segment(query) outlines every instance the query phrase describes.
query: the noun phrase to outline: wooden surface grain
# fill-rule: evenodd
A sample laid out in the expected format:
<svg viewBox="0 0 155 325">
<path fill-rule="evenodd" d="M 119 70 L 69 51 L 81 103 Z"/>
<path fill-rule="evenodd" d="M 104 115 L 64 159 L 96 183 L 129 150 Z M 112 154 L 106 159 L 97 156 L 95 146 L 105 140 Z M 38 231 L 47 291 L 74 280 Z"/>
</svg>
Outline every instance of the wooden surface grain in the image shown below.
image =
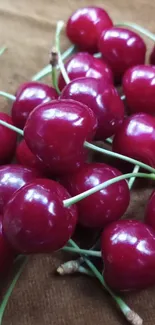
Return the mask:
<svg viewBox="0 0 155 325">
<path fill-rule="evenodd" d="M 107 10 L 115 22 L 125 21 L 130 21 L 135 22 L 149 29 L 150 31 L 155 32 L 155 2 L 150 0 L 107 0 L 103 1 L 73 0 L 0 0 L 0 45 L 4 44 L 9 48 L 0 59 L 0 89 L 13 93 L 21 82 L 30 80 L 33 75 L 48 63 L 49 55 L 49 50 L 52 44 L 57 20 L 67 20 L 68 16 L 78 7 L 93 4 L 101 6 Z M 116 308 L 112 300 L 104 291 L 97 282 L 83 276 L 76 276 L 61 278 L 55 275 L 55 269 L 70 255 L 57 253 L 51 256 L 35 256 L 31 258 L 20 278 L 16 286 L 8 305 L 2 325 L 90 325 L 94 324 L 103 325 L 125 325 L 126 321 Z M 155 288 L 151 288 L 142 292 L 127 294 L 124 297 L 127 303 L 144 318 L 144 325 L 155 325 Z M 132 217 L 143 218 L 145 205 L 151 189 L 147 183 L 147 188 L 142 184 L 132 191 L 132 197 L 130 207 L 128 210 L 127 215 Z M 0 97 L 0 111 L 10 111 L 10 104 Z M 62 49 L 66 49 L 69 44 L 64 35 L 61 38 Z M 153 46 L 152 42 L 146 39 L 147 44 L 149 49 Z"/>
</svg>

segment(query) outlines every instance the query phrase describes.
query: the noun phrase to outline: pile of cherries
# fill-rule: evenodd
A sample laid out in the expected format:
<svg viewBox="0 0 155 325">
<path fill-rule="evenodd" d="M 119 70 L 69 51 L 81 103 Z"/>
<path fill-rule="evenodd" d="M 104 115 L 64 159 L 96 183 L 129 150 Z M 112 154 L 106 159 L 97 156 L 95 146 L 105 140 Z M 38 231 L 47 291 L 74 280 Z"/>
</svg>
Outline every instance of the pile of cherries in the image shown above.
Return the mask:
<svg viewBox="0 0 155 325">
<path fill-rule="evenodd" d="M 11 117 L 4 113 L 0 113 L 0 165 L 0 274 L 2 278 L 12 268 L 15 257 L 20 254 L 27 255 L 31 254 L 52 253 L 65 246 L 68 250 L 72 245 L 76 248 L 70 239 L 73 235 L 77 224 L 84 226 L 87 237 L 87 228 L 93 228 L 95 232 L 102 232 L 101 239 L 101 257 L 104 263 L 103 278 L 107 287 L 113 290 L 120 291 L 143 289 L 155 284 L 155 190 L 146 204 L 146 209 L 144 213 L 144 222 L 133 220 L 121 220 L 130 203 L 130 191 L 131 183 L 125 179 L 129 177 L 133 180 L 134 173 L 124 175 L 116 168 L 105 163 L 90 161 L 90 148 L 133 163 L 136 159 L 138 167 L 142 166 L 153 174 L 138 173 L 136 176 L 155 179 L 155 47 L 150 55 L 150 64 L 145 64 L 146 46 L 142 37 L 127 27 L 114 26 L 113 22 L 104 9 L 97 7 L 88 7 L 77 10 L 68 20 L 66 26 L 66 33 L 71 42 L 76 45 L 76 52 L 65 63 L 56 81 L 58 91 L 49 85 L 34 81 L 28 82 L 20 85 L 12 99 Z M 94 141 L 108 141 L 112 143 L 112 152 L 100 147 Z M 89 252 L 83 256 L 85 261 L 90 266 Z M 24 137 L 17 142 L 17 132 Z M 134 319 L 128 319 L 133 324 L 141 324 Z"/>
</svg>

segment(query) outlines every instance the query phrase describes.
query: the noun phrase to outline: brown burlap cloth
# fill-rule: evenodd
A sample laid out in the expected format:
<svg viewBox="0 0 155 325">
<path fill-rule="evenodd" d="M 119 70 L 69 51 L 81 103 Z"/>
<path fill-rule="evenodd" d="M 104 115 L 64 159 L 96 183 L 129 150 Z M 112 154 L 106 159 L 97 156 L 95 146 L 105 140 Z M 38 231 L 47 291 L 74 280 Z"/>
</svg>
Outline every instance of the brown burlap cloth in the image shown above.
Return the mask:
<svg viewBox="0 0 155 325">
<path fill-rule="evenodd" d="M 155 32 L 155 2 L 151 0 L 104 0 L 106 1 L 74 0 L 0 0 L 0 46 L 4 44 L 9 48 L 0 59 L 0 90 L 15 92 L 19 84 L 24 81 L 30 80 L 33 75 L 48 63 L 48 57 L 54 34 L 57 20 L 66 20 L 69 15 L 78 7 L 90 4 L 100 5 L 107 9 L 115 22 L 126 20 L 135 22 Z M 97 282 L 84 276 L 72 276 L 60 277 L 56 276 L 54 272 L 56 267 L 65 260 L 71 256 L 66 253 L 58 253 L 51 256 L 36 256 L 31 258 L 24 270 L 15 288 L 8 305 L 2 325 L 90 325 L 95 324 L 110 325 L 127 324 L 123 317 L 115 307 L 112 299 L 108 296 Z M 144 325 L 155 324 L 155 287 L 142 292 L 126 294 L 124 297 L 127 303 L 137 311 L 144 319 Z M 139 218 L 143 217 L 145 203 L 151 191 L 142 186 L 138 189 L 134 189 L 132 193 L 132 200 L 127 214 Z M 4 100 L 0 98 L 0 110 L 9 111 L 9 104 Z M 62 49 L 66 49 L 69 43 L 62 34 Z M 149 47 L 154 46 L 151 42 L 147 40 Z"/>
</svg>

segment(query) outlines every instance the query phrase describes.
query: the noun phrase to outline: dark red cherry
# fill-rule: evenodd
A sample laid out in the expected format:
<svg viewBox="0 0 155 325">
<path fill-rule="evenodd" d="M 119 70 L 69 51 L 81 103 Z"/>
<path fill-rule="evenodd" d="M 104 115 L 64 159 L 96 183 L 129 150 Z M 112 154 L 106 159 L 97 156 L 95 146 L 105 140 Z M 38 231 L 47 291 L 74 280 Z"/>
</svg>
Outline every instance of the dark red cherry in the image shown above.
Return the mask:
<svg viewBox="0 0 155 325">
<path fill-rule="evenodd" d="M 132 31 L 127 29 L 117 27 L 113 27 L 103 32 L 99 41 L 99 49 L 106 60 L 109 64 L 113 72 L 116 83 L 120 83 L 123 75 L 127 69 L 136 65 L 145 63 L 146 46 L 143 40 L 139 35 Z"/>
<path fill-rule="evenodd" d="M 7 275 L 8 275 L 13 266 L 13 263 L 15 255 L 14 251 L 8 242 L 4 235 L 2 231 L 2 221 L 3 217 L 4 216 L 0 215 L 0 274 L 1 280 L 2 282 Z"/>
<path fill-rule="evenodd" d="M 96 79 L 102 79 L 103 84 L 104 83 L 113 84 L 113 75 L 111 70 L 106 62 L 102 59 L 96 58 L 91 55 L 91 54 L 84 52 L 79 52 L 71 57 L 65 64 L 65 67 L 70 80 L 76 79 L 82 77 L 92 77 Z M 60 72 L 58 83 L 60 90 L 64 88 L 66 84 L 61 73 Z"/>
<path fill-rule="evenodd" d="M 155 119 L 151 115 L 140 113 L 131 116 L 125 119 L 115 136 L 113 142 L 113 151 L 117 152 L 130 157 L 141 161 L 155 168 Z"/>
<path fill-rule="evenodd" d="M 17 190 L 23 186 L 27 183 L 38 177 L 41 177 L 41 175 L 38 171 L 31 168 L 24 168 L 23 166 L 17 165 L 11 164 L 13 165 L 9 165 L 1 166 L 0 169 L 0 214 L 2 214 L 7 203 L 10 199 L 16 190 Z"/>
<path fill-rule="evenodd" d="M 145 214 L 145 223 L 149 225 L 155 230 L 155 191 L 153 191 L 147 203 Z"/>
<path fill-rule="evenodd" d="M 91 108 L 96 116 L 98 121 L 98 124 L 95 137 L 96 140 L 103 140 L 114 135 L 122 123 L 124 116 L 124 107 L 123 103 L 118 94 L 116 89 L 111 85 L 104 85 L 104 83 L 99 80 L 92 78 L 80 78 L 70 82 L 63 90 L 60 97 L 61 99 L 65 99 L 69 98 L 81 102 Z"/>
<path fill-rule="evenodd" d="M 149 60 L 149 61 L 151 65 L 155 65 L 155 46 L 154 46 L 150 55 Z"/>
<path fill-rule="evenodd" d="M 84 140 L 90 141 L 94 136 L 97 125 L 97 120 L 92 110 L 85 105 L 79 102 L 71 100 L 58 100 L 38 106 L 29 116 L 24 129 L 24 134 L 25 140 L 28 146 L 33 153 L 42 160 L 44 164 L 48 167 L 53 174 L 60 174 L 69 173 L 80 167 L 84 162 L 87 156 L 87 151 L 84 147 Z"/>
<path fill-rule="evenodd" d="M 123 78 L 123 91 L 126 97 L 126 101 L 130 114 L 142 112 L 155 115 L 155 95 L 154 97 L 155 91 L 155 67 L 147 65 L 141 65 L 133 67 L 128 70 L 127 70 Z"/>
<path fill-rule="evenodd" d="M 94 6 L 91 6 L 87 7 L 81 8 L 77 10 L 72 14 L 67 23 L 66 30 L 67 35 L 71 42 L 77 45 L 81 50 L 85 50 L 89 52 L 94 53 L 98 51 L 98 39 L 102 31 L 113 26 L 112 20 L 104 9 Z"/>
<path fill-rule="evenodd" d="M 146 288 L 151 285 L 155 285 L 155 232 L 148 226 L 135 220 L 120 220 L 107 226 L 103 232 L 101 246 L 104 263 L 104 277 L 107 284 L 114 290 L 120 291 L 131 290 L 137 290 Z"/>
<path fill-rule="evenodd" d="M 16 158 L 17 162 L 23 166 L 30 168 L 33 168 L 39 171 L 43 174 L 47 174 L 48 172 L 47 168 L 40 159 L 36 157 L 31 151 L 27 145 L 24 139 L 18 144 L 18 145 L 16 149 Z"/>
<path fill-rule="evenodd" d="M 31 81 L 23 84 L 20 86 L 16 93 L 16 99 L 13 104 L 12 109 L 12 119 L 15 125 L 20 128 L 24 128 L 27 119 L 31 111 L 36 107 L 41 104 L 58 98 L 58 95 L 55 89 L 45 84 L 40 83 L 35 81 Z"/>
<path fill-rule="evenodd" d="M 73 234 L 77 220 L 77 210 L 75 205 L 68 208 L 63 207 L 63 200 L 69 198 L 70 196 L 65 188 L 55 181 L 44 179 L 38 179 L 24 186 L 15 193 L 14 194 L 6 207 L 3 219 L 3 231 L 11 245 L 17 250 L 22 253 L 30 254 L 33 253 L 50 253 L 64 246 Z"/>
<path fill-rule="evenodd" d="M 0 163 L 1 165 L 7 163 L 11 161 L 14 155 L 16 147 L 17 136 L 15 132 L 9 129 L 2 125 L 0 125 Z M 4 121 L 12 125 L 13 123 L 11 118 L 8 114 L 0 112 L 0 120 Z"/>
<path fill-rule="evenodd" d="M 129 188 L 126 181 L 124 180 L 111 185 L 104 189 L 84 199 L 77 203 L 79 219 L 78 219 L 80 224 L 87 227 L 103 227 L 110 222 L 114 221 L 122 217 L 127 208 L 129 204 L 130 198 L 130 193 Z M 74 196 L 94 187 L 95 186 L 122 174 L 116 169 L 108 165 L 101 163 L 95 163 L 93 164 L 87 164 L 75 173 L 66 177 L 64 177 L 61 181 L 66 188 L 72 196 Z"/>
</svg>

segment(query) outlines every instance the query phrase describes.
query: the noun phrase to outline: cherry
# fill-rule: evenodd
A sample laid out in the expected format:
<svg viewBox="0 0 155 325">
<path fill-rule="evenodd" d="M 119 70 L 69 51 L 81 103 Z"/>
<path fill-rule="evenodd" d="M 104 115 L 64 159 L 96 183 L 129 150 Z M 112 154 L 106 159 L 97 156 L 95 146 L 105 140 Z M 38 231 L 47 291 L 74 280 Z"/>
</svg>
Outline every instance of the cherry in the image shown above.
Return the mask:
<svg viewBox="0 0 155 325">
<path fill-rule="evenodd" d="M 65 68 L 67 72 L 68 76 L 70 80 L 76 79 L 82 77 L 92 77 L 96 79 L 102 79 L 103 84 L 108 83 L 113 84 L 113 75 L 111 70 L 106 62 L 102 59 L 96 58 L 91 55 L 91 54 L 84 52 L 80 52 L 70 57 L 72 58 L 70 58 L 65 64 Z M 65 87 L 66 84 L 63 77 L 61 73 L 60 72 L 58 83 L 60 91 L 61 90 Z"/>
<path fill-rule="evenodd" d="M 64 187 L 54 181 L 46 179 L 37 179 L 19 189 L 12 197 L 6 207 L 3 219 L 3 231 L 11 245 L 20 252 L 28 254 L 35 253 L 50 253 L 64 246 L 72 235 L 76 226 L 77 218 L 77 210 L 75 204 L 71 207 L 65 208 L 63 204 L 63 200 L 69 198 L 70 196 Z"/>
<path fill-rule="evenodd" d="M 151 65 L 155 65 L 155 46 L 154 46 L 150 55 L 149 60 L 149 61 Z"/>
<path fill-rule="evenodd" d="M 113 151 L 117 152 L 124 155 L 141 161 L 155 168 L 155 153 L 154 155 L 155 149 L 155 120 L 152 116 L 143 113 L 139 113 L 131 116 L 126 119 L 120 127 L 114 138 L 112 148 L 113 146 Z"/>
<path fill-rule="evenodd" d="M 27 145 L 24 139 L 18 144 L 18 145 L 16 149 L 16 159 L 18 163 L 24 166 L 29 168 L 33 168 L 39 171 L 43 174 L 48 174 L 48 172 L 47 168 L 40 159 L 36 157 L 31 151 Z"/>
<path fill-rule="evenodd" d="M 15 132 L 1 125 L 0 126 L 0 139 L 1 143 L 0 148 L 0 164 L 2 164 L 10 162 L 12 160 L 15 150 L 16 146 L 17 136 Z M 0 112 L 0 120 L 4 121 L 12 125 L 13 125 L 11 117 L 8 114 Z"/>
<path fill-rule="evenodd" d="M 146 288 L 151 285 L 155 284 L 155 234 L 153 230 L 148 226 L 138 221 L 134 220 L 120 220 L 107 226 L 103 232 L 101 246 L 104 263 L 104 277 L 107 284 L 113 289 L 118 291 L 133 290 L 142 289 Z"/>
<path fill-rule="evenodd" d="M 96 117 L 90 108 L 79 102 L 72 100 L 57 100 L 38 106 L 29 116 L 24 129 L 24 137 L 27 144 L 31 151 L 44 162 L 53 174 L 63 174 L 72 172 L 83 164 L 87 155 L 87 151 L 84 147 L 84 141 L 92 139 L 94 135 L 97 125 Z"/>
<path fill-rule="evenodd" d="M 140 66 L 133 67 L 126 71 L 123 78 L 123 91 L 126 97 L 126 101 L 130 114 L 142 112 L 155 115 L 155 99 L 154 95 L 155 91 L 155 67 L 147 65 L 138 65 Z"/>
<path fill-rule="evenodd" d="M 77 10 L 72 14 L 67 23 L 66 30 L 67 35 L 71 42 L 77 45 L 81 50 L 85 50 L 93 53 L 97 52 L 98 48 L 98 39 L 102 31 L 103 31 L 108 28 L 112 27 L 113 24 L 111 19 L 105 10 L 101 8 L 94 6 L 89 6 L 87 7 L 81 8 Z"/>
<path fill-rule="evenodd" d="M 96 140 L 103 140 L 115 134 L 122 122 L 124 118 L 124 107 L 123 103 L 113 85 L 105 85 L 100 81 L 96 79 L 92 78 L 83 78 L 79 78 L 70 82 L 63 90 L 60 97 L 61 99 L 65 99 L 69 98 L 81 102 L 91 108 L 95 114 L 98 120 L 98 125 L 95 137 Z"/>
<path fill-rule="evenodd" d="M 99 49 L 102 53 L 103 57 L 109 64 L 113 72 L 116 83 L 120 83 L 123 75 L 127 69 L 131 67 L 139 64 L 143 64 L 145 62 L 146 46 L 143 40 L 139 35 L 132 31 L 127 29 L 117 27 L 113 27 L 103 32 L 99 41 Z"/>
<path fill-rule="evenodd" d="M 0 168 L 0 214 L 3 214 L 5 206 L 12 196 L 14 192 L 20 188 L 27 183 L 36 178 L 41 176 L 41 175 L 38 171 L 31 168 L 24 168 L 23 166 L 17 165 L 12 165 L 14 164 L 10 165 L 2 166 Z"/>
<path fill-rule="evenodd" d="M 1 214 L 0 216 L 0 272 L 1 280 L 3 280 L 8 274 L 10 270 L 13 266 L 13 262 L 14 260 L 15 254 L 12 248 L 9 244 L 7 240 L 3 234 L 2 231 L 2 220 L 3 218 Z"/>
<path fill-rule="evenodd" d="M 123 215 L 127 208 L 129 204 L 130 198 L 130 192 L 126 181 L 122 180 L 105 188 L 101 191 L 97 192 L 77 203 L 79 219 L 79 223 L 84 226 L 89 227 L 103 227 L 110 222 L 119 219 Z M 103 163 L 94 163 L 92 164 L 86 164 L 75 173 L 67 177 L 61 179 L 62 184 L 64 185 L 72 196 L 74 196 L 94 187 L 95 186 L 100 184 L 121 174 L 117 169 Z"/>
<path fill-rule="evenodd" d="M 30 113 L 34 108 L 41 104 L 58 98 L 58 95 L 55 89 L 45 84 L 40 83 L 38 82 L 32 81 L 23 84 L 20 86 L 16 93 L 16 98 L 13 104 L 12 109 L 12 119 L 15 125 L 20 128 L 23 128 Z"/>
<path fill-rule="evenodd" d="M 149 199 L 146 207 L 145 216 L 145 223 L 149 225 L 155 230 L 155 191 L 153 191 Z"/>
</svg>

